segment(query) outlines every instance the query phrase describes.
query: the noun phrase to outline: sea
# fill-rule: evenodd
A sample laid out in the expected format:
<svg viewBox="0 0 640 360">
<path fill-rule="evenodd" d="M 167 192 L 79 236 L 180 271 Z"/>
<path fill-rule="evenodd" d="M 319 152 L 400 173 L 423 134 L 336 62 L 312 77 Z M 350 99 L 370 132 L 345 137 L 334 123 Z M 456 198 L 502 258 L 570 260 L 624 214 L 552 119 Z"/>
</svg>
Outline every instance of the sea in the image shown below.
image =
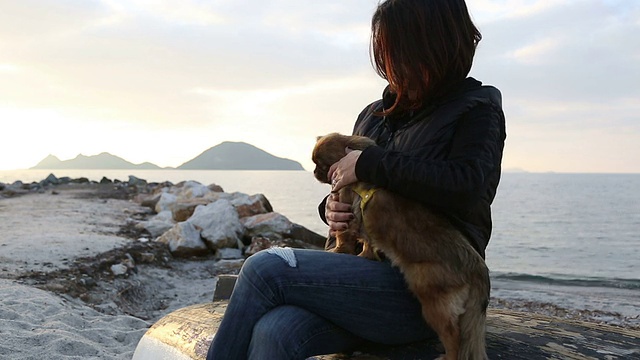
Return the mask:
<svg viewBox="0 0 640 360">
<path fill-rule="evenodd" d="M 507 172 L 503 175 L 493 207 L 493 234 L 486 252 L 486 261 L 491 273 L 493 301 L 521 304 L 523 308 L 551 309 L 556 313 L 587 313 L 606 322 L 622 321 L 622 325 L 640 326 L 640 174 L 584 174 Z M 262 193 L 268 198 L 274 209 L 296 223 L 321 234 L 327 233 L 327 227 L 317 216 L 317 205 L 330 190 L 329 186 L 316 181 L 310 171 L 207 171 L 185 170 L 53 170 L 54 176 L 84 177 L 98 181 L 104 177 L 126 181 L 130 175 L 152 182 L 194 180 L 206 185 L 214 183 L 220 185 L 225 192 Z M 0 182 L 9 184 L 17 180 L 25 182 L 39 181 L 51 174 L 51 170 L 0 171 Z"/>
</svg>

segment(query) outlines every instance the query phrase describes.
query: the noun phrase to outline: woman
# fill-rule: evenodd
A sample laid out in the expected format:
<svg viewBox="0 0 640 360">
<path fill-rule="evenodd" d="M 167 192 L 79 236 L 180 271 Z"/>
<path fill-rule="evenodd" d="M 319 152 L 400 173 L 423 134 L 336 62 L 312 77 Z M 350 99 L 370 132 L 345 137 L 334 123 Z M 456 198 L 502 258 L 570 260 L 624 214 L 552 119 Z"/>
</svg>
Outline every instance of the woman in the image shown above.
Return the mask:
<svg viewBox="0 0 640 360">
<path fill-rule="evenodd" d="M 482 37 L 471 20 L 464 0 L 386 0 L 379 5 L 372 19 L 372 53 L 377 71 L 389 83 L 381 99 L 367 106 L 357 119 L 353 133 L 373 138 L 378 144 L 363 151 L 351 151 L 330 169 L 329 175 L 334 181 L 334 191 L 359 180 L 369 182 L 420 202 L 448 217 L 483 257 L 491 232 L 490 208 L 500 177 L 505 131 L 499 91 L 468 77 L 477 44 Z M 435 336 L 422 319 L 420 304 L 406 286 L 401 273 L 387 262 L 372 261 L 355 256 L 321 251 L 290 249 L 270 249 L 248 258 L 242 269 L 223 320 L 208 353 L 208 360 L 257 359 L 304 359 L 314 355 L 350 351 L 368 341 L 387 344 L 399 344 L 422 340 Z M 330 235 L 345 227 L 352 216 L 349 206 L 329 196 L 320 208 L 320 213 L 330 227 Z M 334 239 L 330 236 L 326 248 L 332 247 Z"/>
</svg>

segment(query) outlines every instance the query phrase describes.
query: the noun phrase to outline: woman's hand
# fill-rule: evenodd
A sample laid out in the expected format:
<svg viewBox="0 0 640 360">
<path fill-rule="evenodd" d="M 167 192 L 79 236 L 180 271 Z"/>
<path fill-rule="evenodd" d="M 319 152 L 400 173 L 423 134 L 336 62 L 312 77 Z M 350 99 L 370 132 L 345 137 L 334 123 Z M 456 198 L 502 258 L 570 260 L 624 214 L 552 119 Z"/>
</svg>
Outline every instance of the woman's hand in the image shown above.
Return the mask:
<svg viewBox="0 0 640 360">
<path fill-rule="evenodd" d="M 337 231 L 346 230 L 348 226 L 348 222 L 355 218 L 351 210 L 351 205 L 349 204 L 339 202 L 339 197 L 337 193 L 331 193 L 326 201 L 325 210 L 325 217 L 330 228 L 329 232 L 330 236 L 335 237 Z"/>
<path fill-rule="evenodd" d="M 328 179 L 331 179 L 332 188 L 332 192 L 336 192 L 342 188 L 358 181 L 355 171 L 356 163 L 362 151 L 358 150 L 353 150 L 349 148 L 346 148 L 346 155 L 340 160 L 331 166 L 328 173 Z"/>
</svg>

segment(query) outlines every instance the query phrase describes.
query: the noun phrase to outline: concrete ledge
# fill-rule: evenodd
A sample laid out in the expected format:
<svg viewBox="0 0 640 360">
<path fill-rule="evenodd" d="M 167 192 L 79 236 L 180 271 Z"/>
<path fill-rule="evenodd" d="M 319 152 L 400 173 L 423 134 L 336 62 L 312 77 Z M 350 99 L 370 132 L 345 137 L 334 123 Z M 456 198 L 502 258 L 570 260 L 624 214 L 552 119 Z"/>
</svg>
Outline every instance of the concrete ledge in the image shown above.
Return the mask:
<svg viewBox="0 0 640 360">
<path fill-rule="evenodd" d="M 545 316 L 505 310 L 490 309 L 488 315 L 487 332 L 488 354 L 490 359 L 520 359 L 524 360 L 573 359 L 577 360 L 598 359 L 640 359 L 640 331 L 604 325 L 571 321 Z M 223 300 L 184 308 L 167 315 L 150 328 L 141 341 L 132 360 L 161 359 L 205 359 L 209 345 L 226 309 L 227 301 Z M 436 340 L 393 347 L 371 346 L 354 355 L 328 355 L 314 357 L 318 360 L 336 360 L 340 359 L 367 360 L 382 360 L 433 359 L 441 353 L 440 346 Z"/>
</svg>

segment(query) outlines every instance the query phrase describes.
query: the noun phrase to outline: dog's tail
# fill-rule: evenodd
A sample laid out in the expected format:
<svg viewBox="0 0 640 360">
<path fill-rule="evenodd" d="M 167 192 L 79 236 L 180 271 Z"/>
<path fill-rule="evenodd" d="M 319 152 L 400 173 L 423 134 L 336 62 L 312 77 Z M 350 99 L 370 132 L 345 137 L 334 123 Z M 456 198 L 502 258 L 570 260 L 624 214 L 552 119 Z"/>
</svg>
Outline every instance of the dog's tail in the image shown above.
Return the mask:
<svg viewBox="0 0 640 360">
<path fill-rule="evenodd" d="M 476 279 L 474 279 L 475 285 L 470 287 L 470 293 L 465 307 L 465 311 L 460 317 L 459 325 L 460 327 L 460 347 L 458 355 L 458 360 L 487 360 L 486 347 L 486 331 L 485 327 L 486 315 L 486 310 L 488 305 L 490 293 L 490 282 L 488 270 L 484 262 L 480 262 L 480 270 Z"/>
</svg>

